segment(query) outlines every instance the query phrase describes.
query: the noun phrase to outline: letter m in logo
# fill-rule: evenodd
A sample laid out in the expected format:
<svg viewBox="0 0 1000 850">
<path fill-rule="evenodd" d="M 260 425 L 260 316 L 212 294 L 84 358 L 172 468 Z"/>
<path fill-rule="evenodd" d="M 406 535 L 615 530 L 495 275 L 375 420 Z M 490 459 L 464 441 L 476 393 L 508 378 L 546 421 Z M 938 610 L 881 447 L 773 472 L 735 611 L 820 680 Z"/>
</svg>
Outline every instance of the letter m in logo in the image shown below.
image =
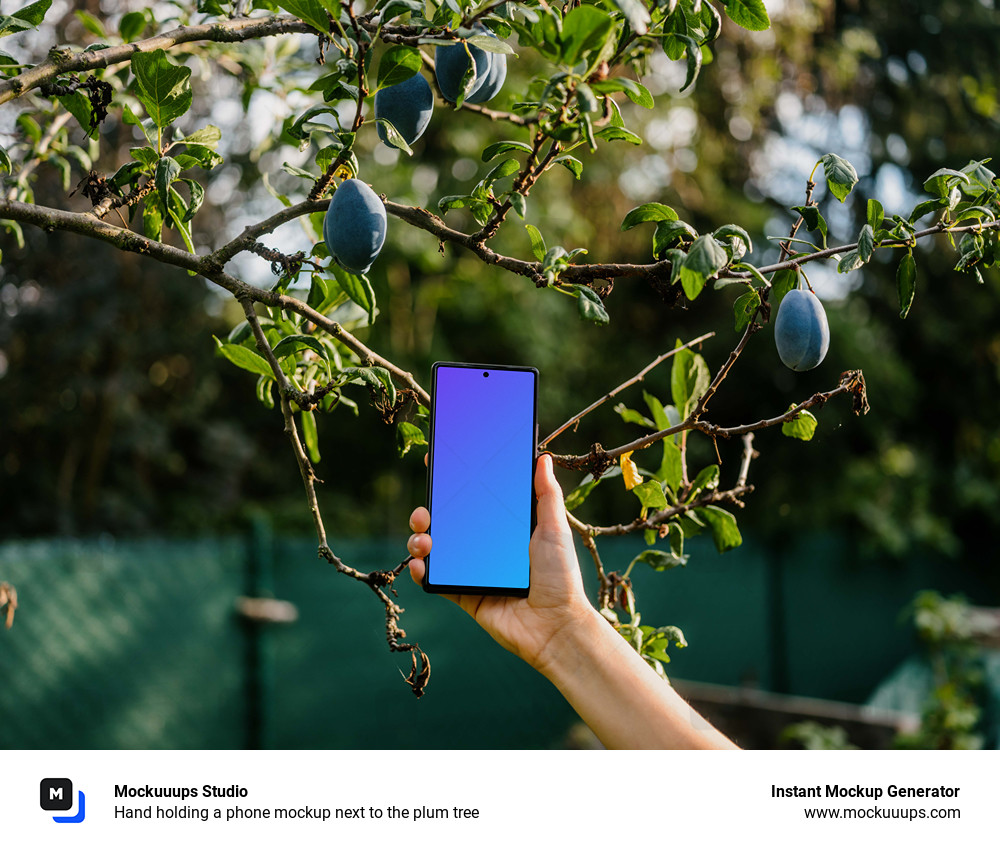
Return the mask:
<svg viewBox="0 0 1000 850">
<path fill-rule="evenodd" d="M 43 810 L 50 811 L 69 811 L 73 805 L 73 788 L 71 780 L 64 778 L 48 778 L 40 781 L 40 805 Z"/>
</svg>

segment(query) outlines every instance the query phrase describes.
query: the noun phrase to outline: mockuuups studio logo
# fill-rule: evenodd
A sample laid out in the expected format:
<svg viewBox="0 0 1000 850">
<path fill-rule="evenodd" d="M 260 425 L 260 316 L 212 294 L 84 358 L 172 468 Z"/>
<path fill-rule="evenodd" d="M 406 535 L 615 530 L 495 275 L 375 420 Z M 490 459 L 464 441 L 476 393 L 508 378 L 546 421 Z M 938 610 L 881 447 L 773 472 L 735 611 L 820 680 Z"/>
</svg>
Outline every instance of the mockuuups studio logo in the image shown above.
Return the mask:
<svg viewBox="0 0 1000 850">
<path fill-rule="evenodd" d="M 69 812 L 73 807 L 73 788 L 72 781 L 67 778 L 47 778 L 40 781 L 40 805 L 43 810 Z M 58 823 L 81 823 L 85 818 L 85 797 L 83 791 L 78 791 L 78 810 L 75 815 L 53 816 L 53 820 Z"/>
</svg>

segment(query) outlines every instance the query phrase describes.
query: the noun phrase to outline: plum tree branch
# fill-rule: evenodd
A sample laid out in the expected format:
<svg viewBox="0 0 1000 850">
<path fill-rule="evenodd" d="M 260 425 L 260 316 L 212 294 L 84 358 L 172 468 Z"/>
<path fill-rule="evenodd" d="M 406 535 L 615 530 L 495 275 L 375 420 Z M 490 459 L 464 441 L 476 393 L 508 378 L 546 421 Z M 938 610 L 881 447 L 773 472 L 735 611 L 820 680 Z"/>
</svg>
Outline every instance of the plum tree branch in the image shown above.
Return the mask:
<svg viewBox="0 0 1000 850">
<path fill-rule="evenodd" d="M 35 225 L 47 232 L 58 229 L 101 240 L 123 251 L 138 254 L 197 273 L 231 293 L 238 299 L 245 298 L 300 315 L 327 331 L 366 361 L 384 368 L 415 392 L 423 404 L 428 405 L 431 397 L 412 375 L 365 345 L 337 322 L 318 312 L 307 304 L 289 295 L 260 289 L 224 272 L 215 255 L 196 255 L 103 221 L 90 214 L 68 212 L 38 205 L 0 199 L 0 219 L 9 219 Z"/>
<path fill-rule="evenodd" d="M 299 19 L 281 16 L 279 17 L 255 18 L 243 17 L 190 26 L 183 26 L 140 41 L 50 59 L 24 71 L 16 76 L 0 81 L 0 104 L 21 96 L 63 74 L 93 70 L 129 62 L 134 54 L 152 52 L 159 49 L 167 50 L 181 44 L 204 41 L 215 42 L 240 42 L 289 33 L 315 33 L 314 29 Z"/>
<path fill-rule="evenodd" d="M 553 455 L 553 461 L 564 468 L 598 470 L 602 472 L 624 453 L 644 449 L 669 436 L 695 429 L 710 436 L 729 438 L 792 421 L 803 411 L 817 406 L 821 406 L 834 397 L 850 392 L 855 398 L 854 408 L 856 413 L 867 413 L 866 391 L 862 373 L 858 369 L 842 372 L 840 384 L 832 390 L 815 393 L 808 399 L 780 415 L 745 425 L 724 427 L 694 419 L 694 412 L 678 424 L 644 436 L 614 449 L 604 450 L 596 446 L 586 455 Z"/>
<path fill-rule="evenodd" d="M 329 563 L 339 573 L 350 577 L 367 585 L 385 607 L 386 637 L 390 652 L 410 652 L 412 663 L 410 676 L 405 678 L 418 699 L 423 694 L 430 677 L 430 661 L 417 643 L 401 643 L 407 634 L 399 625 L 399 619 L 405 610 L 394 601 L 386 591 L 396 594 L 393 584 L 409 561 L 409 556 L 393 569 L 365 572 L 347 565 L 330 547 L 317 497 L 315 483 L 320 482 L 306 453 L 298 432 L 290 402 L 292 388 L 284 375 L 263 331 L 250 298 L 240 298 L 246 318 L 256 340 L 258 348 L 269 364 L 279 388 L 280 406 L 284 421 L 284 430 L 289 439 L 300 472 L 318 540 L 318 555 Z"/>
<path fill-rule="evenodd" d="M 675 355 L 681 351 L 693 347 L 714 336 L 716 332 L 708 332 L 680 346 L 660 355 L 645 367 L 637 374 L 621 384 L 568 420 L 539 443 L 538 450 L 543 450 L 547 444 L 566 430 L 577 423 L 585 416 L 625 389 L 642 380 L 654 368 L 666 359 Z"/>
</svg>

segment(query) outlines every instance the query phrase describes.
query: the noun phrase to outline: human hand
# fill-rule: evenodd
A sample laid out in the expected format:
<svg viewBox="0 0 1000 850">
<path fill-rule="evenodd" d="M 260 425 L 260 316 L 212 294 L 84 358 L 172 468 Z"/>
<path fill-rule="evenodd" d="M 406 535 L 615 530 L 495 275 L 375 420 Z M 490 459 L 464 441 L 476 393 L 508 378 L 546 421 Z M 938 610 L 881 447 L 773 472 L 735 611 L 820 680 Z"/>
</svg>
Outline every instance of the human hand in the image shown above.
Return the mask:
<svg viewBox="0 0 1000 850">
<path fill-rule="evenodd" d="M 534 482 L 537 498 L 536 525 L 529 544 L 530 572 L 530 590 L 527 598 L 462 594 L 448 596 L 468 613 L 499 643 L 544 673 L 558 652 L 561 635 L 597 614 L 585 595 L 571 531 L 566 518 L 562 491 L 554 474 L 551 456 L 543 453 L 537 461 Z M 426 567 L 423 560 L 431 550 L 432 542 L 427 530 L 430 525 L 430 515 L 426 507 L 417 507 L 410 517 L 411 536 L 406 547 L 413 557 L 409 565 L 412 578 L 418 583 L 422 582 Z"/>
</svg>

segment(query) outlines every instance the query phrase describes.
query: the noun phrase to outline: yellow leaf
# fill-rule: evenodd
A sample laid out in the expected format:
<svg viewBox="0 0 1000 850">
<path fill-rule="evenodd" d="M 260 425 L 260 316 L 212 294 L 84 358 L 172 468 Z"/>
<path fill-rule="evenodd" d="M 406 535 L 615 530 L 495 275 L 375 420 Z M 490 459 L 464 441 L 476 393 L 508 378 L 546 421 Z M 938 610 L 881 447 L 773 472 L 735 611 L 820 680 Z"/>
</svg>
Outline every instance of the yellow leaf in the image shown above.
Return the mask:
<svg viewBox="0 0 1000 850">
<path fill-rule="evenodd" d="M 632 450 L 621 455 L 620 462 L 624 481 L 626 489 L 631 490 L 637 485 L 643 483 L 643 478 L 639 473 L 635 463 L 631 460 Z"/>
</svg>

